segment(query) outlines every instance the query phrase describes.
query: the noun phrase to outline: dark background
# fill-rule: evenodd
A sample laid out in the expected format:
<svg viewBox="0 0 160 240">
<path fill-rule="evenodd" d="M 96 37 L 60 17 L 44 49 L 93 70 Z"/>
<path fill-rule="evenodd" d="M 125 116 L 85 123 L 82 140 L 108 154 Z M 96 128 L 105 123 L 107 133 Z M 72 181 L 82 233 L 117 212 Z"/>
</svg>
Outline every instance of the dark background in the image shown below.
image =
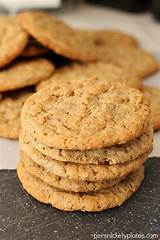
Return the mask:
<svg viewBox="0 0 160 240">
<path fill-rule="evenodd" d="M 145 172 L 145 179 L 138 192 L 136 193 L 120 207 L 97 213 L 73 212 L 66 212 L 60 211 L 48 205 L 40 203 L 27 194 L 22 188 L 17 178 L 16 171 L 14 170 L 0 170 L 0 240 L 79 240 L 87 240 L 94 239 L 93 234 L 118 233 L 122 233 L 127 234 L 132 233 L 147 234 L 158 234 L 158 238 L 154 238 L 150 235 L 152 238 L 142 238 L 145 239 L 160 239 L 160 158 L 152 158 L 146 163 Z M 96 238 L 99 239 L 106 239 L 104 238 Z"/>
<path fill-rule="evenodd" d="M 98 4 L 102 6 L 112 7 L 113 8 L 121 10 L 130 12 L 134 12 L 138 13 L 139 12 L 150 11 L 156 19 L 156 20 L 160 20 L 160 0 L 86 0 L 86 2 L 94 4 Z"/>
</svg>

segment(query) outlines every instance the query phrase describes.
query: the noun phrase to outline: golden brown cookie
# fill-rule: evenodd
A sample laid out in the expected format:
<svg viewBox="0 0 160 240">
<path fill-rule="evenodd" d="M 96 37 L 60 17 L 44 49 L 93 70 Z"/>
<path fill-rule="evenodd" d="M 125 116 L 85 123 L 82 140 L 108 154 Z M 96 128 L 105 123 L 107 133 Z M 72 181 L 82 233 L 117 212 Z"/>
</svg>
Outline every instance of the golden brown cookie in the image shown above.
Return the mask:
<svg viewBox="0 0 160 240">
<path fill-rule="evenodd" d="M 74 29 L 55 17 L 49 15 L 43 12 L 37 12 L 31 11 L 33 12 L 24 12 L 19 14 L 18 17 L 19 22 L 24 29 L 34 38 L 44 46 L 50 49 L 58 54 L 74 60 L 78 60 L 84 62 L 92 61 L 96 59 L 94 51 L 94 45 L 92 39 L 86 35 L 82 34 L 79 30 Z"/>
<path fill-rule="evenodd" d="M 19 138 L 20 124 L 20 116 L 22 107 L 24 103 L 29 96 L 31 96 L 32 92 L 31 90 L 25 89 L 27 90 L 22 90 L 11 92 L 4 94 L 2 100 L 0 100 L 0 137 L 12 139 L 17 139 Z"/>
<path fill-rule="evenodd" d="M 131 76 L 129 71 L 127 69 L 123 69 L 112 64 L 107 63 L 103 62 L 94 62 L 96 63 L 81 64 L 75 63 L 68 66 L 63 67 L 58 70 L 48 79 L 44 81 L 37 85 L 37 90 L 38 90 L 51 84 L 55 86 L 55 87 L 68 86 L 76 86 L 76 84 L 81 82 L 85 83 L 87 78 L 91 80 L 89 81 L 94 81 L 94 76 L 97 76 L 102 83 L 105 84 L 110 85 L 116 82 L 124 83 L 125 84 L 131 87 L 140 88 L 138 89 L 142 88 L 142 82 L 139 78 Z"/>
<path fill-rule="evenodd" d="M 78 181 L 70 180 L 66 178 L 61 177 L 52 173 L 51 175 L 49 172 L 48 172 L 42 167 L 31 160 L 29 156 L 28 156 L 22 152 L 21 153 L 21 164 L 23 164 L 27 172 L 36 177 L 40 179 L 49 185 L 63 190 L 65 191 L 74 192 L 89 192 L 94 191 L 94 192 L 111 187 L 119 183 L 122 179 L 123 178 L 118 178 L 111 181 L 94 182 L 88 181 Z"/>
<path fill-rule="evenodd" d="M 10 63 L 18 56 L 19 56 L 26 46 L 28 42 L 28 39 L 29 37 L 27 32 L 21 28 L 21 26 L 17 23 L 15 18 L 13 17 L 5 16 L 1 16 L 0 19 L 0 40 L 1 38 L 0 45 L 0 67 L 4 67 L 6 65 Z"/>
<path fill-rule="evenodd" d="M 33 39 L 30 39 L 28 44 L 24 50 L 21 54 L 21 57 L 25 57 L 26 58 L 31 57 L 35 57 L 40 56 L 46 54 L 49 50 L 43 46 Z"/>
<path fill-rule="evenodd" d="M 38 59 L 28 60 L 21 60 L 17 61 L 0 71 L 0 92 L 8 91 L 10 90 L 14 90 L 28 86 L 34 85 L 43 80 L 47 78 L 53 73 L 54 69 L 54 65 L 49 61 L 45 59 L 41 58 L 36 58 Z"/>
<path fill-rule="evenodd" d="M 70 27 L 61 21 L 56 18 L 41 12 L 25 12 L 20 14 L 19 14 L 18 18 L 21 25 L 29 34 L 43 45 L 48 48 L 52 50 L 56 53 L 71 59 L 78 60 L 82 62 L 86 62 L 98 60 L 99 61 L 106 61 L 115 64 L 124 68 L 129 69 L 131 75 L 137 76 L 143 78 L 153 73 L 159 69 L 159 65 L 155 58 L 150 54 L 136 46 L 135 41 L 130 41 L 131 37 L 129 37 L 125 34 L 110 32 L 109 34 L 104 31 L 92 32 L 91 31 L 77 30 Z"/>
<path fill-rule="evenodd" d="M 160 129 L 160 89 L 155 87 L 144 87 L 143 90 L 143 92 L 147 98 L 148 98 L 151 105 L 151 109 L 153 124 L 154 130 L 156 130 Z"/>
<path fill-rule="evenodd" d="M 137 138 L 142 135 L 149 123 L 150 117 L 150 108 L 147 101 L 139 90 L 130 88 L 121 84 L 115 84 L 111 87 L 95 82 L 86 85 L 80 84 L 79 87 L 69 89 L 64 87 L 58 89 L 54 87 L 50 87 L 42 89 L 32 96 L 25 104 L 22 111 L 22 127 L 37 139 L 37 140 L 46 145 L 57 149 L 80 150 L 85 150 L 101 148 L 118 144 L 122 144 Z"/>
<path fill-rule="evenodd" d="M 134 38 L 126 34 L 110 31 L 112 32 L 106 31 L 86 31 L 82 30 L 81 32 L 92 39 L 95 49 L 94 54 L 95 52 L 96 58 L 97 60 L 101 61 L 105 61 L 110 63 L 114 63 L 116 65 L 126 69 L 130 72 L 130 76 L 136 76 L 140 78 L 143 78 L 155 72 L 159 69 L 159 64 L 158 62 L 153 55 L 138 47 Z"/>
<path fill-rule="evenodd" d="M 66 162 L 57 161 L 52 158 L 46 156 L 39 152 L 38 150 L 34 149 L 30 143 L 26 144 L 27 143 L 22 143 L 23 139 L 21 141 L 21 150 L 28 156 L 37 164 L 44 168 L 45 170 L 51 174 L 54 174 L 72 180 L 81 181 L 79 180 L 86 181 L 91 181 L 96 182 L 101 181 L 112 180 L 123 177 L 127 175 L 131 172 L 137 170 L 147 159 L 150 152 L 145 153 L 132 161 L 131 161 L 121 164 L 110 165 L 106 163 L 104 164 L 80 164 L 76 163 Z"/>
<path fill-rule="evenodd" d="M 117 45 L 113 47 L 108 45 L 109 46 L 97 46 L 96 51 L 97 57 L 99 61 L 105 61 L 110 63 L 114 63 L 116 65 L 126 69 L 129 71 L 131 76 L 135 76 L 140 78 L 142 79 L 150 75 L 159 70 L 159 64 L 157 60 L 156 60 L 154 56 L 144 50 L 137 47 L 127 46 L 121 45 Z"/>
<path fill-rule="evenodd" d="M 93 39 L 95 46 L 106 46 L 110 45 L 114 46 L 118 45 L 133 46 L 138 46 L 138 42 L 137 41 L 134 37 L 127 33 L 122 32 L 115 30 L 107 30 L 105 29 L 101 30 L 97 30 L 93 31 L 89 30 L 85 29 L 87 30 L 81 30 L 83 34 L 87 34 L 88 35 Z"/>
<path fill-rule="evenodd" d="M 33 176 L 27 172 L 23 165 L 19 164 L 17 170 L 18 176 L 25 190 L 31 195 L 39 201 L 44 203 L 51 204 L 52 206 L 62 210 L 69 211 L 74 211 L 78 210 L 85 211 L 100 211 L 122 205 L 135 191 L 137 191 L 144 177 L 144 166 L 140 167 L 137 171 L 132 173 L 118 184 L 108 189 L 94 193 L 77 193 L 60 191 L 59 189 L 50 186 L 39 179 Z"/>
</svg>

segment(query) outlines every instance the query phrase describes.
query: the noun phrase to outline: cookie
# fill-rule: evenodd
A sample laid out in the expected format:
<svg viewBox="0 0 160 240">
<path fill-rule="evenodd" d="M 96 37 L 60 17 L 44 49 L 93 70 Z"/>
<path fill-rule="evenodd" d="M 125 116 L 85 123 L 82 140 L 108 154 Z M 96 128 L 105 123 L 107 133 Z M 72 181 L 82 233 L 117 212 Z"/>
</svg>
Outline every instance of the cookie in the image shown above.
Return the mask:
<svg viewBox="0 0 160 240">
<path fill-rule="evenodd" d="M 92 61 L 96 59 L 94 51 L 94 46 L 93 42 L 90 37 L 81 33 L 79 30 L 74 29 L 55 17 L 49 15 L 43 12 L 37 12 L 31 11 L 33 12 L 24 12 L 19 14 L 17 18 L 18 18 L 19 22 L 24 29 L 34 38 L 44 46 L 48 48 L 58 54 L 73 60 L 78 60 L 84 62 Z"/>
<path fill-rule="evenodd" d="M 160 89 L 159 89 L 155 87 L 144 87 L 143 90 L 143 92 L 148 99 L 149 99 L 151 106 L 151 110 L 152 114 L 153 124 L 154 130 L 156 130 L 160 129 Z"/>
<path fill-rule="evenodd" d="M 30 39 L 28 44 L 24 50 L 21 54 L 20 56 L 23 57 L 27 58 L 30 57 L 35 57 L 40 56 L 46 54 L 49 50 L 43 46 L 33 39 Z"/>
<path fill-rule="evenodd" d="M 118 45 L 133 46 L 138 46 L 138 42 L 137 41 L 134 37 L 127 33 L 122 32 L 114 30 L 107 30 L 103 29 L 105 30 L 97 30 L 93 31 L 89 30 L 81 30 L 83 34 L 86 34 L 90 36 L 93 40 L 96 47 L 99 46 L 106 46 L 110 45 L 114 46 Z"/>
<path fill-rule="evenodd" d="M 32 91 L 27 89 L 28 90 L 21 90 L 10 93 L 8 93 L 4 94 L 2 100 L 0 100 L 0 137 L 12 139 L 17 139 L 19 138 L 20 124 L 20 116 L 22 107 L 24 103 L 27 99 L 32 93 Z"/>
<path fill-rule="evenodd" d="M 69 211 L 74 211 L 78 210 L 91 212 L 94 211 L 100 211 L 122 205 L 135 191 L 137 191 L 144 177 L 144 166 L 141 167 L 136 171 L 132 173 L 118 184 L 108 189 L 101 191 L 97 193 L 79 193 L 67 192 L 61 191 L 56 188 L 50 186 L 39 179 L 35 177 L 28 173 L 22 165 L 18 165 L 17 171 L 19 179 L 23 186 L 26 191 L 35 198 L 39 201 L 47 204 L 51 204 L 52 206 L 62 210 Z"/>
<path fill-rule="evenodd" d="M 51 175 L 49 172 L 48 172 L 42 167 L 32 161 L 27 155 L 22 152 L 21 153 L 21 164 L 23 164 L 27 172 L 43 181 L 49 185 L 60 189 L 65 191 L 74 192 L 94 192 L 111 187 L 119 183 L 122 179 L 123 178 L 118 178 L 114 180 L 110 181 L 95 182 L 87 181 L 78 181 L 70 180 L 66 178 L 61 177 L 52 173 Z"/>
<path fill-rule="evenodd" d="M 150 152 L 145 153 L 136 159 L 132 161 L 127 162 L 123 164 L 117 164 L 113 165 L 105 164 L 80 164 L 76 163 L 66 162 L 57 161 L 52 158 L 46 156 L 41 153 L 37 150 L 33 148 L 31 144 L 23 142 L 23 138 L 21 141 L 20 139 L 21 145 L 21 150 L 28 156 L 37 164 L 44 168 L 45 170 L 51 174 L 53 173 L 54 174 L 72 180 L 81 181 L 79 180 L 86 181 L 91 181 L 95 182 L 102 181 L 111 180 L 123 177 L 127 175 L 131 172 L 137 170 L 147 159 Z"/>
<path fill-rule="evenodd" d="M 40 152 L 47 156 L 59 161 L 68 162 L 73 162 L 83 164 L 89 163 L 96 164 L 102 163 L 100 164 L 108 163 L 109 165 L 127 162 L 133 160 L 137 158 L 141 155 L 146 152 L 148 152 L 152 149 L 153 139 L 153 129 L 151 124 L 150 124 L 142 135 L 138 138 L 125 144 L 112 146 L 107 148 L 102 148 L 94 150 L 78 151 L 80 150 L 65 150 L 50 148 L 43 144 L 38 141 L 37 140 L 37 139 L 30 135 L 26 132 L 21 133 L 22 145 L 24 141 L 27 144 L 31 143 L 30 144 L 36 149 Z"/>
<path fill-rule="evenodd" d="M 1 38 L 0 45 L 0 67 L 3 67 L 8 64 L 12 62 L 15 58 L 21 54 L 26 46 L 28 42 L 29 37 L 27 32 L 21 28 L 21 26 L 17 23 L 15 18 L 13 17 L 5 16 L 1 16 L 0 19 L 0 34 Z"/>
<path fill-rule="evenodd" d="M 56 87 L 67 86 L 65 87 L 72 85 L 76 86 L 77 83 L 86 81 L 86 79 L 91 79 L 93 82 L 94 80 L 93 76 L 97 76 L 102 83 L 110 85 L 116 82 L 124 83 L 125 84 L 131 87 L 140 88 L 138 89 L 142 88 L 142 82 L 139 78 L 133 77 L 131 76 L 129 71 L 127 69 L 123 69 L 112 64 L 110 64 L 103 62 L 94 62 L 96 63 L 80 64 L 76 63 L 69 65 L 71 66 L 66 66 L 56 71 L 49 79 L 44 81 L 37 85 L 37 90 L 52 84 Z"/>
<path fill-rule="evenodd" d="M 23 60 L 17 61 L 6 68 L 0 71 L 0 92 L 1 92 L 18 89 L 21 88 L 28 86 L 34 85 L 43 80 L 47 78 L 53 73 L 54 69 L 54 67 L 52 63 L 47 60 L 42 58 L 37 58 L 39 59 L 27 60 Z"/>
<path fill-rule="evenodd" d="M 19 22 L 24 29 L 34 38 L 43 45 L 48 48 L 54 51 L 54 52 L 70 59 L 77 60 L 83 62 L 96 61 L 94 60 L 105 61 L 110 62 L 122 67 L 129 69 L 131 75 L 137 76 L 143 78 L 153 73 L 159 69 L 159 65 L 155 58 L 152 55 L 137 47 L 136 44 L 127 44 L 129 37 L 120 36 L 120 34 L 111 32 L 110 37 L 107 42 L 107 34 L 109 37 L 109 34 L 104 31 L 98 31 L 98 34 L 93 32 L 86 31 L 73 29 L 55 17 L 47 15 L 46 13 L 38 12 L 24 12 L 18 15 Z"/>
<path fill-rule="evenodd" d="M 158 62 L 153 55 L 138 47 L 135 41 L 124 33 L 125 36 L 123 36 L 123 33 L 119 33 L 113 32 L 107 33 L 107 31 L 82 31 L 82 34 L 86 35 L 91 38 L 95 47 L 95 51 L 94 52 L 96 56 L 96 59 L 100 61 L 105 61 L 110 63 L 114 63 L 116 65 L 126 69 L 130 72 L 130 76 L 135 76 L 139 78 L 144 78 L 149 75 L 155 72 L 159 69 L 159 64 Z M 133 43 L 129 43 L 133 41 Z"/>
<path fill-rule="evenodd" d="M 141 136 L 149 123 L 150 115 L 150 108 L 148 102 L 139 90 L 130 88 L 121 84 L 114 84 L 111 88 L 103 84 L 99 84 L 96 82 L 85 85 L 82 84 L 75 88 L 63 88 L 57 89 L 53 87 L 44 88 L 39 91 L 30 98 L 28 100 L 24 106 L 22 112 L 22 127 L 42 143 L 50 147 L 57 149 L 80 150 L 85 150 L 101 148 L 118 144 L 122 144 L 132 140 Z"/>
<path fill-rule="evenodd" d="M 131 76 L 135 76 L 142 79 L 154 73 L 159 70 L 159 64 L 157 60 L 156 60 L 154 56 L 144 50 L 137 47 L 126 46 L 117 44 L 117 45 L 113 47 L 108 45 L 109 46 L 97 46 L 96 51 L 97 57 L 99 61 L 105 61 L 111 63 L 112 63 L 128 70 L 129 71 Z"/>
</svg>

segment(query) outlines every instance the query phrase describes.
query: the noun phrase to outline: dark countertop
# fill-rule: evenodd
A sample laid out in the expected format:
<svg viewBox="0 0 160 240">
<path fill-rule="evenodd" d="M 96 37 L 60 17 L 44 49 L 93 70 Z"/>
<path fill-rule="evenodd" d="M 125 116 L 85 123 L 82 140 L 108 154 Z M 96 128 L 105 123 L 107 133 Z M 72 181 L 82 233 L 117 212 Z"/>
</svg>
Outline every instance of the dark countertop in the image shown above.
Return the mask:
<svg viewBox="0 0 160 240">
<path fill-rule="evenodd" d="M 50 206 L 37 202 L 24 191 L 18 181 L 16 171 L 12 170 L 0 170 L 0 240 L 51 240 L 49 239 L 58 240 L 71 240 L 78 239 L 82 240 L 97 239 L 106 239 L 105 235 L 97 235 L 97 234 L 120 233 L 126 234 L 132 233 L 147 234 L 158 234 L 159 237 L 154 239 L 160 239 L 160 158 L 150 158 L 146 165 L 145 179 L 139 191 L 122 206 L 109 210 L 98 213 L 70 212 L 63 212 L 55 209 Z"/>
</svg>

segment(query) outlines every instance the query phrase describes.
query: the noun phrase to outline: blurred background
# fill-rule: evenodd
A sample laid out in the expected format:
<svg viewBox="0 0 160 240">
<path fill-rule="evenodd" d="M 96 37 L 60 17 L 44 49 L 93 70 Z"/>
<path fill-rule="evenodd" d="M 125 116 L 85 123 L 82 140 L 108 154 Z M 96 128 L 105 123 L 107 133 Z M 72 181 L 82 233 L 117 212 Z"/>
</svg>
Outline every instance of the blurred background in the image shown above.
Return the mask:
<svg viewBox="0 0 160 240">
<path fill-rule="evenodd" d="M 70 24 L 77 27 L 84 28 L 89 28 L 94 29 L 101 28 L 101 29 L 105 28 L 118 30 L 122 31 L 127 32 L 135 36 L 139 41 L 142 47 L 156 54 L 160 51 L 160 0 L 44 0 L 40 0 L 36 1 L 30 0 L 0 0 L 0 14 L 14 14 L 20 11 L 27 10 L 45 10 L 53 14 L 57 15 Z"/>
<path fill-rule="evenodd" d="M 44 0 L 40 0 L 36 1 L 30 0 L 0 0 L 0 14 L 14 14 L 20 11 L 27 10 L 45 10 L 53 14 L 57 15 L 64 20 L 70 24 L 77 27 L 84 28 L 97 29 L 97 28 L 101 29 L 105 28 L 127 32 L 135 36 L 139 40 L 141 47 L 145 48 L 155 54 L 159 53 L 158 58 L 160 55 L 160 12 L 160 0 Z"/>
<path fill-rule="evenodd" d="M 89 28 L 94 29 L 101 28 L 101 29 L 105 28 L 118 30 L 122 31 L 127 32 L 135 36 L 139 41 L 142 47 L 147 49 L 155 54 L 160 52 L 160 0 L 44 0 L 40 0 L 36 1 L 30 0 L 0 0 L 0 14 L 14 14 L 20 11 L 27 10 L 45 10 L 51 13 L 57 15 L 70 24 L 77 27 L 84 28 Z M 160 54 L 158 54 L 159 58 Z"/>
<path fill-rule="evenodd" d="M 35 1 L 29 0 L 0 0 L 0 5 L 2 13 L 3 12 L 9 12 L 13 13 L 24 9 L 42 9 L 58 11 L 63 10 L 63 11 L 68 10 L 72 10 L 76 7 L 85 2 L 91 4 L 101 5 L 102 6 L 129 12 L 136 13 L 148 11 L 150 11 L 157 20 L 160 20 L 160 0 L 107 0 L 44 0 Z"/>
<path fill-rule="evenodd" d="M 100 5 L 104 7 L 108 7 L 114 9 L 118 9 L 124 11 L 135 13 L 145 12 L 146 11 L 150 11 L 157 20 L 160 20 L 160 0 L 107 0 L 44 0 L 35 1 L 29 0 L 1 0 L 0 3 L 1 11 L 4 12 L 9 12 L 13 13 L 24 9 L 42 9 L 58 11 L 63 10 L 63 11 L 68 10 L 72 10 L 76 7 L 85 2 L 91 4 L 96 4 L 97 6 Z"/>
</svg>

